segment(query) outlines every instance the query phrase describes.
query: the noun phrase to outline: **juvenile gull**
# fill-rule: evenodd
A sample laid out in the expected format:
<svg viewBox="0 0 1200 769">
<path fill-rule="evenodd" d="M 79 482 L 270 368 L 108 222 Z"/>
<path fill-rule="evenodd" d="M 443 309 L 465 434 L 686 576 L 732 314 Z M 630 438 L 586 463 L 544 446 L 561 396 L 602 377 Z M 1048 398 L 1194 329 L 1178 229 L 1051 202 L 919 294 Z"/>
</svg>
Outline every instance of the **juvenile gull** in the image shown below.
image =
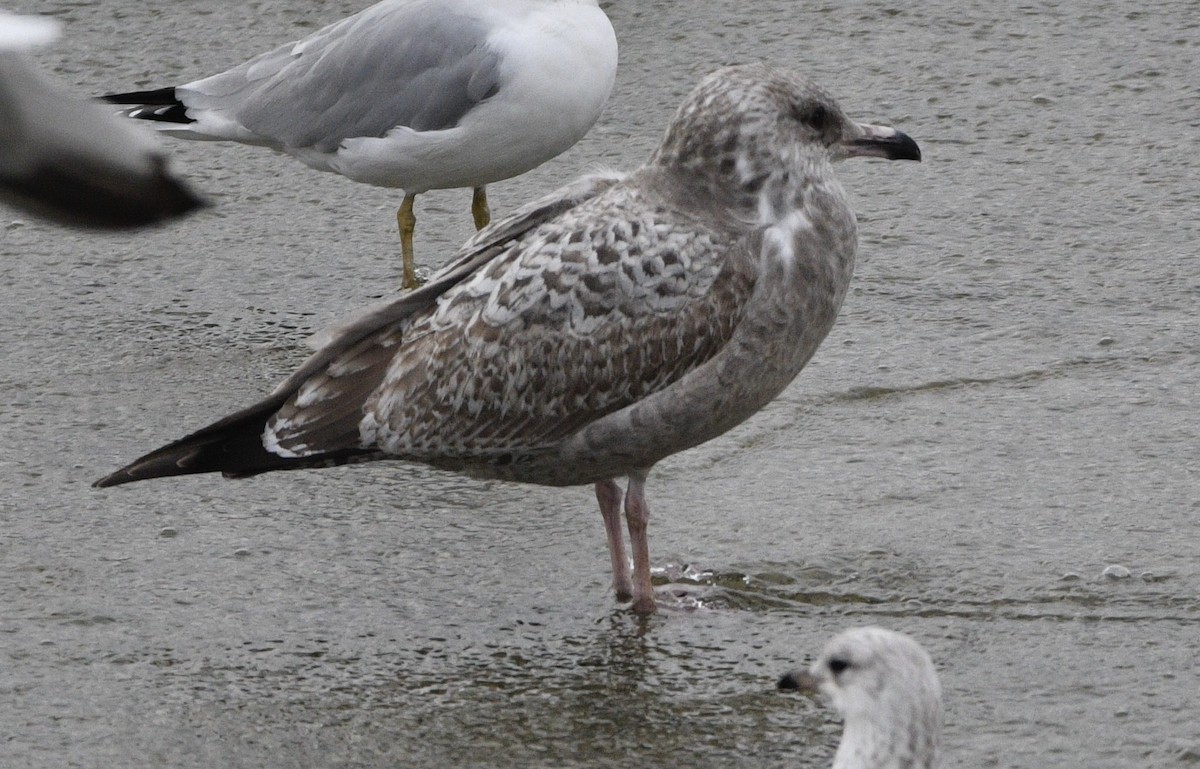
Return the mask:
<svg viewBox="0 0 1200 769">
<path fill-rule="evenodd" d="M 943 711 L 939 680 L 928 654 L 910 636 L 876 627 L 865 627 L 846 631 L 831 640 L 810 670 L 788 673 L 779 681 L 779 688 L 824 693 L 844 719 L 843 735 L 833 762 L 833 769 L 935 769 L 940 751 Z"/>
<path fill-rule="evenodd" d="M 35 214 L 75 226 L 118 228 L 149 224 L 187 213 L 203 203 L 166 169 L 166 159 L 151 135 L 119 121 L 100 107 L 68 93 L 42 73 L 26 56 L 27 49 L 53 41 L 59 34 L 59 24 L 46 17 L 16 15 L 0 12 L 0 200 Z"/>
<path fill-rule="evenodd" d="M 432 189 L 474 187 L 472 208 L 477 229 L 489 222 L 485 185 L 527 172 L 578 142 L 598 119 L 613 86 L 617 63 L 617 44 L 611 24 L 596 0 L 386 0 L 303 38 L 260 55 L 225 72 L 180 86 L 105 96 L 111 103 L 139 105 L 125 111 L 128 116 L 152 121 L 161 130 L 183 138 L 233 141 L 266 146 L 293 156 L 315 169 L 339 173 L 355 181 L 406 191 L 397 218 L 401 238 L 405 288 L 417 286 L 413 265 L 414 196 Z"/>
<path fill-rule="evenodd" d="M 616 593 L 641 613 L 655 610 L 647 538 L 646 477 L 658 460 L 722 434 L 755 413 L 794 379 L 832 326 L 851 277 L 857 240 L 855 217 L 830 169 L 832 160 L 851 156 L 920 159 L 916 142 L 892 128 L 853 123 L 824 90 L 794 74 L 759 64 L 724 68 L 706 77 L 682 104 L 648 163 L 630 174 L 586 176 L 479 232 L 423 288 L 369 310 L 327 335 L 324 346 L 267 398 L 96 482 L 102 487 L 159 476 L 218 471 L 236 477 L 276 470 L 390 458 L 421 462 L 478 476 L 549 485 L 594 484 L 609 542 Z M 619 520 L 622 494 L 633 557 L 632 581 Z M 615 478 L 630 479 L 624 496 Z"/>
</svg>

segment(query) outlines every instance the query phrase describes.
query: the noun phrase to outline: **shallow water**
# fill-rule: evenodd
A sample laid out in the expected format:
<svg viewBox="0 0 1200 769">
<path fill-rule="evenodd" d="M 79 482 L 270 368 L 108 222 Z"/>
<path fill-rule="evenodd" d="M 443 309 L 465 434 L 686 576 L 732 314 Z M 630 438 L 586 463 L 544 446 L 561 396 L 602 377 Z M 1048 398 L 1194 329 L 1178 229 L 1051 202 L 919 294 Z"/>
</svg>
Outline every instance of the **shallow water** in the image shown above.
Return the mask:
<svg viewBox="0 0 1200 769">
<path fill-rule="evenodd" d="M 172 142 L 178 165 L 218 205 L 176 227 L 116 238 L 69 232 L 0 211 L 0 764 L 16 767 L 360 767 L 826 766 L 839 728 L 820 702 L 773 692 L 774 680 L 846 626 L 875 622 L 914 634 L 933 654 L 947 695 L 946 766 L 1185 767 L 1200 763 L 1200 517 L 1197 318 L 1200 179 L 1200 13 L 1194 3 L 1069 3 L 1014 11 L 993 3 L 609 2 L 623 51 L 618 85 L 602 122 L 570 153 L 490 192 L 499 213 L 599 164 L 629 169 L 646 158 L 682 94 L 715 65 L 763 58 L 810 72 L 858 119 L 898 125 L 922 143 L 925 164 L 846 163 L 838 170 L 860 213 L 860 270 L 837 327 L 798 382 L 753 420 L 718 440 L 662 463 L 650 478 L 651 548 L 667 610 L 642 621 L 612 601 L 601 523 L 590 491 L 480 483 L 418 467 L 381 465 L 269 476 L 239 483 L 194 477 L 99 491 L 87 484 L 121 463 L 260 396 L 303 358 L 305 336 L 397 284 L 393 193 L 361 187 L 254 148 Z M 38 58 L 83 93 L 162 85 L 216 71 L 356 10 L 363 2 L 33 2 L 12 9 L 55 13 L 69 38 Z M 435 265 L 471 232 L 466 191 L 423 195 L 418 205 L 418 258 Z"/>
</svg>

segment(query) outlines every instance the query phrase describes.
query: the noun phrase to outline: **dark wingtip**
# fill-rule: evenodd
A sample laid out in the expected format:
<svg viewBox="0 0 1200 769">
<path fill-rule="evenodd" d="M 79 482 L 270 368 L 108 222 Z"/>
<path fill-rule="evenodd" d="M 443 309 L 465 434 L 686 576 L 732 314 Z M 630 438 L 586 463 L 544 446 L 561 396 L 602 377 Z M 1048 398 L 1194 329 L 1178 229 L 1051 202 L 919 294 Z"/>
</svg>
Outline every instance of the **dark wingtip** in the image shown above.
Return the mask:
<svg viewBox="0 0 1200 769">
<path fill-rule="evenodd" d="M 156 202 L 146 206 L 140 215 L 147 218 L 143 222 L 134 222 L 135 225 L 152 223 L 156 220 L 163 221 L 187 215 L 212 206 L 208 200 L 198 194 L 186 183 L 169 172 L 166 167 L 166 160 L 159 156 L 156 160 L 156 183 L 159 188 Z"/>
<path fill-rule="evenodd" d="M 128 473 L 127 468 L 123 468 L 102 478 L 97 480 L 90 485 L 94 488 L 106 488 L 116 486 L 137 480 Z"/>
<path fill-rule="evenodd" d="M 377 450 L 358 448 L 336 448 L 323 453 L 300 457 L 287 457 L 272 453 L 263 446 L 262 435 L 266 420 L 278 407 L 282 396 L 277 394 L 181 439 L 153 451 L 93 483 L 92 488 L 104 488 L 159 478 L 219 472 L 226 478 L 245 478 L 271 471 L 329 467 L 384 458 Z"/>
<path fill-rule="evenodd" d="M 119 230 L 155 225 L 183 216 L 210 205 L 184 182 L 169 173 L 163 157 L 154 157 L 152 168 L 131 170 L 122 166 L 83 161 L 39 164 L 31 173 L 18 179 L 6 180 L 0 185 L 0 198 L 10 201 L 35 214 L 64 225 L 85 228 Z"/>
<path fill-rule="evenodd" d="M 193 464 L 202 454 L 201 450 L 206 444 L 193 444 L 190 437 L 151 452 L 114 472 L 92 483 L 93 488 L 106 488 L 149 479 L 210 471 L 217 469 L 206 465 L 194 468 Z"/>
<path fill-rule="evenodd" d="M 164 106 L 180 104 L 175 95 L 175 87 L 162 88 L 140 91 L 110 94 L 103 95 L 97 98 L 110 103 L 119 104 Z"/>
<path fill-rule="evenodd" d="M 129 118 L 181 124 L 186 124 L 196 122 L 187 115 L 187 108 L 176 96 L 176 90 L 173 86 L 154 90 L 109 94 L 98 97 L 101 101 L 121 105 L 128 105 L 135 108 L 124 111 Z"/>
</svg>

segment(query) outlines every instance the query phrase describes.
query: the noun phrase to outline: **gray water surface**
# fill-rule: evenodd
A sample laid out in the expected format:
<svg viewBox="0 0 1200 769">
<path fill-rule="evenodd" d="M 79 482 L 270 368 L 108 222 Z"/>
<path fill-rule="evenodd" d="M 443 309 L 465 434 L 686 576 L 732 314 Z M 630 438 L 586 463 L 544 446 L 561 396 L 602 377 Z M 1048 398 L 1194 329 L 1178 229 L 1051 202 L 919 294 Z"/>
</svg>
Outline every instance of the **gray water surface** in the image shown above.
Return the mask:
<svg viewBox="0 0 1200 769">
<path fill-rule="evenodd" d="M 846 626 L 875 623 L 912 633 L 931 651 L 946 691 L 946 767 L 1193 767 L 1200 764 L 1200 458 L 1198 298 L 1200 294 L 1200 7 L 1193 3 L 1073 2 L 1016 9 L 996 3 L 633 2 L 606 3 L 623 50 L 617 86 L 603 119 L 575 149 L 526 176 L 491 187 L 493 211 L 501 213 L 599 165 L 631 169 L 647 157 L 681 96 L 718 64 L 763 59 L 805 71 L 828 87 L 856 119 L 898 125 L 921 143 L 926 163 L 847 162 L 838 171 L 860 214 L 860 267 L 837 327 L 797 383 L 753 420 L 719 439 L 662 463 L 650 478 L 651 550 L 667 608 L 643 621 L 612 600 L 602 526 L 591 491 L 481 483 L 415 466 L 382 465 L 272 475 L 241 482 L 194 476 L 100 491 L 88 484 L 128 460 L 259 398 L 305 357 L 304 337 L 397 286 L 396 193 L 356 185 L 257 148 L 172 141 L 177 165 L 217 205 L 177 226 L 126 236 L 84 235 L 0 211 L 0 756 L 3 767 L 772 767 L 828 765 L 840 726 L 819 701 L 774 692 L 774 681 Z M 12 10 L 51 13 L 66 24 L 67 39 L 37 59 L 82 94 L 160 86 L 208 75 L 359 9 L 366 1 L 18 0 Z M 436 266 L 470 234 L 469 191 L 446 191 L 419 198 L 417 261 Z"/>
</svg>

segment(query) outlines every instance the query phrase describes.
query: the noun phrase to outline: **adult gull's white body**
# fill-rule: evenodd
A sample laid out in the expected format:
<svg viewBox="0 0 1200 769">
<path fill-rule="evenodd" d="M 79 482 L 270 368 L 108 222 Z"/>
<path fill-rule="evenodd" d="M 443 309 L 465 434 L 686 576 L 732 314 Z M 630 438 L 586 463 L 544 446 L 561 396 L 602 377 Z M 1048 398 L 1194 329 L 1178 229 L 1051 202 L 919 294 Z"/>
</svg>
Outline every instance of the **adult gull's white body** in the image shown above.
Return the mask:
<svg viewBox="0 0 1200 769">
<path fill-rule="evenodd" d="M 107 228 L 120 228 L 150 224 L 187 213 L 203 203 L 166 169 L 166 158 L 150 134 L 121 122 L 100 107 L 71 94 L 44 75 L 26 56 L 27 49 L 53 41 L 59 34 L 59 24 L 46 17 L 16 15 L 0 12 L 0 200 L 68 225 Z"/>
<path fill-rule="evenodd" d="M 479 476 L 550 485 L 595 484 L 609 542 L 616 592 L 641 612 L 653 612 L 644 483 L 656 461 L 719 435 L 757 412 L 798 374 L 832 326 L 851 278 L 857 241 L 855 217 L 831 169 L 832 160 L 851 156 L 920 159 L 916 142 L 892 128 L 853 123 L 823 90 L 794 74 L 759 65 L 726 68 L 710 75 L 685 99 L 648 164 L 630 174 L 588 176 L 482 230 L 423 288 L 376 307 L 327 335 L 325 345 L 267 399 L 141 459 L 97 482 L 109 486 L 157 476 L 216 471 L 239 477 L 272 470 L 391 458 L 418 461 Z M 624 501 L 633 554 L 632 580 L 619 521 L 622 475 L 630 479 Z"/>
<path fill-rule="evenodd" d="M 234 141 L 266 146 L 293 156 L 315 169 L 334 172 L 367 184 L 404 189 L 406 196 L 397 216 L 401 234 L 406 288 L 416 286 L 412 262 L 413 202 L 417 194 L 433 189 L 474 187 L 473 209 L 477 228 L 489 221 L 484 185 L 519 175 L 564 152 L 582 138 L 597 120 L 613 87 L 617 63 L 617 44 L 611 24 L 596 0 L 385 0 L 300 40 L 283 45 L 222 73 L 176 87 L 105 96 L 110 102 L 138 105 L 126 110 L 127 116 L 153 121 L 160 130 L 185 138 Z"/>
<path fill-rule="evenodd" d="M 943 713 L 940 684 L 930 657 L 919 644 L 907 635 L 876 627 L 865 627 L 845 631 L 830 641 L 809 670 L 788 673 L 779 681 L 779 688 L 824 693 L 844 719 L 843 735 L 835 756 L 833 769 L 936 769 L 940 753 Z"/>
</svg>

